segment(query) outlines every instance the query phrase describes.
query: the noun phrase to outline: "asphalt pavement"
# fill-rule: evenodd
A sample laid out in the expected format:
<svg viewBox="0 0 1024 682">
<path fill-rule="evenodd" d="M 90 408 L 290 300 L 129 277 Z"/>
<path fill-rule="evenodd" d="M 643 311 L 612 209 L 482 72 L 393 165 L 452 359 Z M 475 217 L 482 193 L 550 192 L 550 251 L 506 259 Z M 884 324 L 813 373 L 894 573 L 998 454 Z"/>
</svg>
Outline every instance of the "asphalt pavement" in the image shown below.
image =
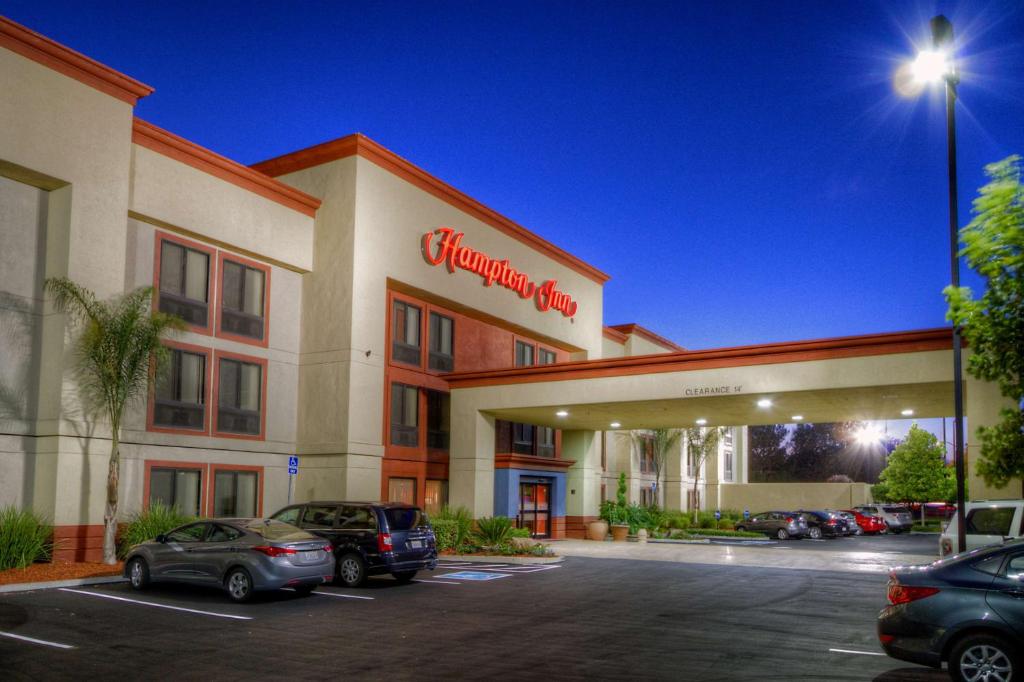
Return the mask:
<svg viewBox="0 0 1024 682">
<path fill-rule="evenodd" d="M 219 680 L 296 678 L 433 679 L 502 680 L 506 679 L 803 680 L 874 680 L 878 682 L 946 679 L 944 674 L 884 657 L 875 639 L 874 620 L 885 601 L 885 574 L 608 558 L 569 557 L 559 564 L 526 567 L 484 562 L 447 563 L 406 586 L 382 576 L 355 590 L 326 586 L 306 598 L 291 592 L 270 593 L 247 605 L 232 604 L 216 589 L 158 585 L 145 592 L 133 592 L 125 583 L 0 595 L 0 661 L 6 680 L 215 678 Z"/>
</svg>

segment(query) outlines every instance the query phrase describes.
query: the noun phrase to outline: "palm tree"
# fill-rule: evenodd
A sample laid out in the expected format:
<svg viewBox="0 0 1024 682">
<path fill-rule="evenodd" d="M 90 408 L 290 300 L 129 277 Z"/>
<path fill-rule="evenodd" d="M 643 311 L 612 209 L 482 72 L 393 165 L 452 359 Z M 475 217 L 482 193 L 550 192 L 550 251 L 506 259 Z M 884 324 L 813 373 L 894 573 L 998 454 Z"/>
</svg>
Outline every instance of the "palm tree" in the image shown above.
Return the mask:
<svg viewBox="0 0 1024 682">
<path fill-rule="evenodd" d="M 678 447 L 684 432 L 677 428 L 659 428 L 643 431 L 630 431 L 631 442 L 643 459 L 645 449 L 649 446 L 652 450 L 654 470 L 657 487 L 663 490 L 661 479 L 668 453 Z"/>
<path fill-rule="evenodd" d="M 47 278 L 44 289 L 53 297 L 56 309 L 69 314 L 72 326 L 82 326 L 82 331 L 76 342 L 76 373 L 85 404 L 103 413 L 109 421 L 111 430 L 111 449 L 108 470 L 106 503 L 104 515 L 104 564 L 116 563 L 115 537 L 117 526 L 119 472 L 119 430 L 126 406 L 146 394 L 152 377 L 151 362 L 155 359 L 157 365 L 166 360 L 168 353 L 161 341 L 170 331 L 185 329 L 185 323 L 180 318 L 153 310 L 154 287 L 142 287 L 108 302 L 99 301 L 92 292 L 66 278 Z"/>
<path fill-rule="evenodd" d="M 692 465 L 693 479 L 693 493 L 692 498 L 695 502 L 693 512 L 693 520 L 695 524 L 698 519 L 699 504 L 696 503 L 700 470 L 710 455 L 717 452 L 719 440 L 725 435 L 727 427 L 691 427 L 686 430 L 688 453 Z"/>
</svg>

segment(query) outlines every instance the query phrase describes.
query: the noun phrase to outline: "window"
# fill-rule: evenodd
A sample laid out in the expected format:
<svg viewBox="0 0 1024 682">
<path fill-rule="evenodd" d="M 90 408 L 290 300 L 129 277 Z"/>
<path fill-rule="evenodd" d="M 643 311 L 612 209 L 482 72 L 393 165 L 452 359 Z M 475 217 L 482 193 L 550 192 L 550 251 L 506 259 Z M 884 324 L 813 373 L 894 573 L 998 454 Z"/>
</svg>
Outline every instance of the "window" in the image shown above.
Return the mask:
<svg viewBox="0 0 1024 682">
<path fill-rule="evenodd" d="M 724 481 L 733 481 L 734 476 L 733 469 L 733 451 L 731 446 L 725 448 L 724 453 Z"/>
<path fill-rule="evenodd" d="M 515 367 L 533 366 L 534 362 L 534 346 L 521 341 L 515 341 Z"/>
<path fill-rule="evenodd" d="M 733 445 L 733 428 L 727 428 L 724 433 L 724 441 L 725 445 Z"/>
<path fill-rule="evenodd" d="M 343 506 L 340 511 L 340 520 L 339 527 L 349 530 L 377 530 L 377 525 L 376 516 L 369 507 Z"/>
<path fill-rule="evenodd" d="M 414 447 L 418 446 L 418 391 L 416 387 L 392 382 L 391 389 L 391 408 L 390 431 L 392 445 Z"/>
<path fill-rule="evenodd" d="M 540 365 L 555 364 L 557 359 L 556 353 L 544 348 L 539 348 L 538 355 L 539 363 Z"/>
<path fill-rule="evenodd" d="M 261 434 L 261 410 L 263 367 L 259 364 L 251 363 L 229 358 L 219 358 L 218 408 L 217 430 L 222 432 L 257 436 Z"/>
<path fill-rule="evenodd" d="M 169 361 L 156 383 L 153 423 L 158 426 L 188 429 L 205 430 L 206 355 L 172 348 Z"/>
<path fill-rule="evenodd" d="M 426 390 L 427 406 L 427 448 L 442 450 L 448 451 L 449 447 L 450 417 L 450 394 L 438 391 Z"/>
<path fill-rule="evenodd" d="M 305 509 L 302 518 L 302 527 L 306 528 L 327 529 L 334 528 L 336 516 L 338 515 L 338 507 L 333 505 L 308 505 Z"/>
<path fill-rule="evenodd" d="M 600 502 L 604 503 L 607 499 L 607 491 L 606 484 L 602 483 L 600 486 Z"/>
<path fill-rule="evenodd" d="M 412 478 L 389 478 L 388 485 L 388 500 L 394 502 L 399 502 L 412 505 L 415 504 L 416 479 Z"/>
<path fill-rule="evenodd" d="M 687 447 L 686 463 L 687 473 L 688 478 L 695 478 L 699 476 L 699 471 L 696 470 L 691 452 L 690 451 L 689 447 Z"/>
<path fill-rule="evenodd" d="M 214 478 L 214 506 L 213 515 L 217 517 L 257 517 L 258 490 L 258 473 L 251 471 L 216 471 Z"/>
<path fill-rule="evenodd" d="M 641 437 L 641 445 L 639 454 L 640 464 L 640 469 L 641 473 L 655 473 L 654 450 L 654 440 L 652 436 L 645 436 Z"/>
<path fill-rule="evenodd" d="M 208 327 L 209 317 L 208 297 L 209 293 L 209 272 L 210 254 L 164 239 L 160 239 L 159 306 L 160 311 L 179 316 L 188 323 L 200 327 Z"/>
<path fill-rule="evenodd" d="M 553 458 L 555 455 L 555 428 L 541 426 L 537 428 L 537 455 L 543 457 L 548 457 Z"/>
<path fill-rule="evenodd" d="M 700 492 L 691 489 L 687 491 L 688 504 L 687 509 L 691 510 L 699 508 L 700 504 Z"/>
<path fill-rule="evenodd" d="M 966 533 L 974 534 L 1008 536 L 1012 534 L 1010 529 L 1016 511 L 1014 507 L 996 507 L 992 508 L 980 508 L 969 511 L 966 520 Z"/>
<path fill-rule="evenodd" d="M 188 543 L 201 541 L 205 534 L 209 524 L 205 523 L 196 523 L 179 529 L 166 535 L 169 542 Z"/>
<path fill-rule="evenodd" d="M 429 349 L 428 368 L 448 372 L 454 371 L 453 342 L 453 329 L 454 323 L 452 319 L 431 311 L 429 319 L 430 324 L 429 341 Z"/>
<path fill-rule="evenodd" d="M 436 515 L 444 507 L 448 505 L 448 481 L 444 480 L 435 480 L 427 479 L 425 483 L 424 507 L 426 512 L 431 515 Z"/>
<path fill-rule="evenodd" d="M 230 542 L 239 538 L 243 535 L 241 531 L 231 527 L 218 524 L 212 524 L 210 532 L 206 539 L 206 542 Z"/>
<path fill-rule="evenodd" d="M 420 346 L 420 319 L 421 312 L 419 308 L 395 299 L 393 306 L 392 339 L 392 360 L 419 366 L 421 361 Z"/>
<path fill-rule="evenodd" d="M 290 507 L 281 511 L 271 518 L 275 520 L 285 523 L 297 526 L 299 525 L 299 517 L 303 507 Z"/>
<path fill-rule="evenodd" d="M 225 259 L 222 266 L 222 299 L 221 330 L 226 333 L 263 341 L 265 333 L 265 287 L 266 273 L 262 270 L 233 260 Z"/>
<path fill-rule="evenodd" d="M 655 504 L 655 491 L 653 488 L 644 486 L 640 490 L 640 502 L 641 506 L 651 506 Z"/>
<path fill-rule="evenodd" d="M 534 455 L 534 441 L 535 427 L 532 425 L 517 423 L 513 423 L 513 438 L 512 449 L 513 453 L 530 455 Z"/>
<path fill-rule="evenodd" d="M 160 504 L 169 507 L 176 507 L 182 514 L 196 516 L 200 516 L 202 470 L 196 469 L 153 467 L 150 471 L 149 505 Z"/>
</svg>

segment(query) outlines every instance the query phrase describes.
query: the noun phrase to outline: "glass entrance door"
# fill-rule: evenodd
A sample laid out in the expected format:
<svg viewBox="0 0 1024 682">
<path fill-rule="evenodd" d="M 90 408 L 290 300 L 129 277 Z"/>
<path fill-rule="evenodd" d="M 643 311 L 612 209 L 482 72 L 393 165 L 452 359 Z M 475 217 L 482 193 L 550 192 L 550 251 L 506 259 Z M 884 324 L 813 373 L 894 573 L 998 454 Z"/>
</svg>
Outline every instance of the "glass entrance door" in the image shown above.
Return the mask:
<svg viewBox="0 0 1024 682">
<path fill-rule="evenodd" d="M 520 500 L 518 522 L 519 527 L 528 528 L 532 537 L 539 538 L 550 537 L 550 508 L 551 484 L 543 481 L 520 481 Z"/>
</svg>

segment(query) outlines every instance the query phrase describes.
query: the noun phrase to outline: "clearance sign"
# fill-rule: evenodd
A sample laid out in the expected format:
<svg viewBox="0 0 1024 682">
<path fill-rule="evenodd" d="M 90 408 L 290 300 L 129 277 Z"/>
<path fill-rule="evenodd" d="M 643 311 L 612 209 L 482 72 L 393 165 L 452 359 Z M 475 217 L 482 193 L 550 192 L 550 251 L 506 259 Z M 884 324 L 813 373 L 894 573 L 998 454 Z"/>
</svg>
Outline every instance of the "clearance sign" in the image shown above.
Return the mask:
<svg viewBox="0 0 1024 682">
<path fill-rule="evenodd" d="M 512 267 L 507 259 L 499 260 L 484 253 L 461 245 L 464 234 L 447 227 L 441 227 L 422 236 L 422 250 L 425 260 L 436 267 L 444 263 L 451 274 L 458 268 L 472 272 L 482 277 L 484 286 L 489 287 L 496 284 L 516 292 L 522 299 L 533 299 L 538 311 L 555 310 L 570 318 L 576 314 L 579 305 L 569 295 L 557 289 L 557 280 L 547 280 L 538 286 L 525 274 Z"/>
</svg>

